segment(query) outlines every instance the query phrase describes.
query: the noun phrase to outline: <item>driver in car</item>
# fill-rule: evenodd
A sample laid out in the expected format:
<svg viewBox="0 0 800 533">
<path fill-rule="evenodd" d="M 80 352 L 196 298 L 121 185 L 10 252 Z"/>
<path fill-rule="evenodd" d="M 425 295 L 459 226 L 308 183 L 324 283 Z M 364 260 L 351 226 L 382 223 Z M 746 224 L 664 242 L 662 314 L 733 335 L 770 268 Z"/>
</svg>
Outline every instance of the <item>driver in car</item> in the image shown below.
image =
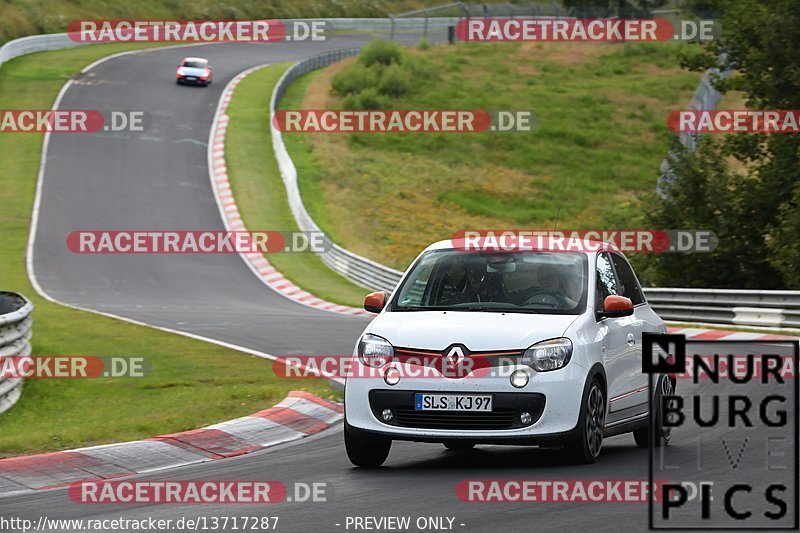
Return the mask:
<svg viewBox="0 0 800 533">
<path fill-rule="evenodd" d="M 473 263 L 466 266 L 466 284 L 460 298 L 460 303 L 475 302 L 507 302 L 508 298 L 503 288 L 501 280 L 498 274 L 488 272 L 486 263 Z"/>
<path fill-rule="evenodd" d="M 557 303 L 557 308 L 566 309 L 573 308 L 578 302 L 569 297 L 570 291 L 564 278 L 559 270 L 552 266 L 544 266 L 540 268 L 537 278 L 539 285 L 539 289 L 532 299 L 544 303 Z"/>
</svg>

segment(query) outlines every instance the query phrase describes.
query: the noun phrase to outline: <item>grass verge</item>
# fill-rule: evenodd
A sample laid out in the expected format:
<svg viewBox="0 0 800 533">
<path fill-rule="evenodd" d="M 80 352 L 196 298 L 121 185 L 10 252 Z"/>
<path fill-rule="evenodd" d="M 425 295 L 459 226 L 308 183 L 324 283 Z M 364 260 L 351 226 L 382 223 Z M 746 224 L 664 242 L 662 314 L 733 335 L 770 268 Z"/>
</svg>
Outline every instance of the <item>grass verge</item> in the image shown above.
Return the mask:
<svg viewBox="0 0 800 533">
<path fill-rule="evenodd" d="M 701 76 L 681 69 L 676 58 L 679 46 L 672 43 L 637 43 L 590 45 L 583 43 L 461 43 L 457 45 L 404 50 L 401 64 L 409 68 L 386 67 L 376 95 L 372 86 L 362 92 L 386 109 L 525 109 L 534 111 L 539 126 L 532 132 L 498 133 L 286 134 L 287 146 L 296 162 L 307 207 L 317 223 L 343 247 L 397 268 L 404 268 L 422 248 L 461 229 L 551 228 L 560 209 L 558 228 L 632 228 L 641 223 L 641 195 L 654 191 L 660 165 L 672 139 L 664 121 L 669 111 L 686 106 Z M 331 89 L 335 75 L 342 73 L 351 85 L 364 84 L 370 73 L 351 58 L 300 80 L 290 88 L 280 107 L 298 109 L 349 108 L 359 98 L 337 96 Z M 381 87 L 392 68 L 391 86 Z"/>
<path fill-rule="evenodd" d="M 286 198 L 286 194 L 272 147 L 269 123 L 269 98 L 276 83 L 289 64 L 285 63 L 267 67 L 248 76 L 237 87 L 228 109 L 229 122 L 226 137 L 226 165 L 231 186 L 239 209 L 248 228 L 252 230 L 273 229 L 283 231 L 298 231 L 297 227 Z M 328 301 L 360 308 L 367 290 L 351 283 L 328 268 L 318 257 L 311 253 L 294 253 L 290 254 L 271 254 L 267 258 L 282 274 L 299 286 L 311 293 Z"/>
<path fill-rule="evenodd" d="M 30 286 L 25 269 L 24 258 L 43 136 L 38 133 L 0 133 L 0 159 L 3 163 L 0 186 L 0 289 L 22 292 L 36 304 L 33 343 L 34 355 L 137 355 L 147 357 L 152 369 L 147 378 L 107 379 L 43 379 L 26 381 L 19 404 L 0 416 L 0 457 L 145 438 L 160 434 L 191 429 L 251 413 L 274 404 L 293 389 L 304 389 L 329 397 L 335 394 L 323 380 L 289 380 L 276 378 L 269 361 L 199 341 L 55 305 L 39 297 Z M 28 55 L 8 62 L 0 70 L 0 109 L 49 109 L 62 85 L 86 64 L 115 52 L 133 48 L 128 45 L 101 45 Z"/>
</svg>

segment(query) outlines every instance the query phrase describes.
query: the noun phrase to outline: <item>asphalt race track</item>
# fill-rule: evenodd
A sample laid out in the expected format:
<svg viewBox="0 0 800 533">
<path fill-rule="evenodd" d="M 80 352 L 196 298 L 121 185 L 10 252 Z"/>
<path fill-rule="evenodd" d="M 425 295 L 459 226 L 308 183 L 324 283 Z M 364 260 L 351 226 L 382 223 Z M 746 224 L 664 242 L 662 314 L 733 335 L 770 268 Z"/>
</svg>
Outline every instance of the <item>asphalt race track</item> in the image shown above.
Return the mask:
<svg viewBox="0 0 800 533">
<path fill-rule="evenodd" d="M 44 291 L 60 301 L 214 339 L 272 354 L 349 352 L 366 320 L 310 309 L 287 300 L 261 283 L 237 255 L 78 256 L 69 252 L 64 244 L 67 233 L 75 229 L 224 229 L 209 181 L 206 159 L 208 133 L 220 93 L 230 78 L 253 65 L 296 60 L 325 50 L 357 46 L 368 38 L 337 36 L 327 43 L 217 44 L 195 48 L 159 50 L 122 56 L 102 63 L 71 85 L 60 106 L 65 109 L 141 109 L 152 115 L 152 128 L 143 134 L 52 135 L 50 139 L 35 250 L 35 274 Z M 648 450 L 637 448 L 630 435 L 607 439 L 599 462 L 588 466 L 572 466 L 556 451 L 511 447 L 486 446 L 465 452 L 451 452 L 436 444 L 395 443 L 385 467 L 377 471 L 355 470 L 345 456 L 340 426 L 299 442 L 243 456 L 141 476 L 136 479 L 195 480 L 278 480 L 289 486 L 296 482 L 327 482 L 327 503 L 283 503 L 270 506 L 224 505 L 81 505 L 71 502 L 64 488 L 0 499 L 0 515 L 30 518 L 160 518 L 242 516 L 279 516 L 278 531 L 345 531 L 346 516 L 412 516 L 454 516 L 454 530 L 467 532 L 502 531 L 641 531 L 647 528 L 647 503 L 478 504 L 461 502 L 456 495 L 457 482 L 467 479 L 648 479 Z M 198 54 L 209 58 L 215 69 L 214 82 L 208 89 L 175 86 L 172 74 L 181 57 Z M 728 460 L 722 455 L 706 457 L 708 468 L 723 468 Z M 692 437 L 677 432 L 672 444 L 678 448 Z M 757 481 L 765 481 L 771 474 L 765 470 Z M 718 429 L 714 435 L 724 437 L 729 430 Z"/>
<path fill-rule="evenodd" d="M 50 136 L 34 253 L 36 277 L 45 292 L 60 301 L 228 342 L 275 355 L 290 353 L 349 353 L 365 321 L 302 307 L 275 293 L 254 276 L 241 258 L 234 254 L 208 255 L 201 258 L 184 255 L 73 255 L 65 246 L 66 234 L 75 229 L 178 229 L 225 230 L 212 191 L 207 168 L 207 141 L 217 102 L 226 83 L 239 72 L 255 65 L 297 60 L 333 48 L 352 48 L 359 43 L 337 36 L 328 43 L 224 44 L 170 49 L 127 55 L 100 64 L 76 80 L 64 95 L 61 109 L 124 109 L 146 111 L 152 119 L 152 126 L 144 133 L 68 134 Z M 208 88 L 176 86 L 172 74 L 182 58 L 193 53 L 208 57 L 214 68 L 214 83 Z"/>
</svg>

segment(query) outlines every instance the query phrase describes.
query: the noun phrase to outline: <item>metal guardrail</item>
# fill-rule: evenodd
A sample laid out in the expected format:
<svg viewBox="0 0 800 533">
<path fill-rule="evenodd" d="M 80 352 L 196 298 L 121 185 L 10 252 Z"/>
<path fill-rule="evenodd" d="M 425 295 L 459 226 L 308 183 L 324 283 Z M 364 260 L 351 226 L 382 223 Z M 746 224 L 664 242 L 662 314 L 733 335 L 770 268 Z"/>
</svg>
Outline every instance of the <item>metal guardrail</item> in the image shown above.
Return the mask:
<svg viewBox="0 0 800 533">
<path fill-rule="evenodd" d="M 733 290 L 726 289 L 644 288 L 649 304 L 666 320 L 692 322 L 702 322 L 748 326 L 763 326 L 785 328 L 800 328 L 800 291 Z"/>
<path fill-rule="evenodd" d="M 730 71 L 721 72 L 717 69 L 712 69 L 704 74 L 697 89 L 689 103 L 688 110 L 696 111 L 701 110 L 715 110 L 723 95 L 714 88 L 711 82 L 714 76 L 725 78 L 730 77 Z M 700 135 L 687 132 L 680 132 L 679 137 L 683 145 L 692 150 L 696 150 L 699 142 Z"/>
<path fill-rule="evenodd" d="M 351 252 L 334 243 L 325 235 L 325 251 L 319 255 L 322 261 L 332 269 L 356 284 L 375 290 L 384 290 L 391 292 L 402 276 L 402 272 L 390 268 Z M 304 206 L 299 189 L 296 168 L 285 146 L 282 135 L 271 121 L 272 144 L 286 190 L 290 208 L 301 231 L 322 232 L 314 221 Z M 272 93 L 270 104 L 270 115 L 274 116 L 277 105 L 291 83 L 299 77 L 310 72 L 359 53 L 359 49 L 349 49 L 329 52 L 298 62 L 287 70 L 279 80 Z"/>
<path fill-rule="evenodd" d="M 70 39 L 67 33 L 62 33 L 58 34 L 49 34 L 29 36 L 10 41 L 0 47 L 0 67 L 9 60 L 20 56 L 36 52 L 70 48 L 87 44 L 76 42 Z"/>
<path fill-rule="evenodd" d="M 711 69 L 704 74 L 692 98 L 689 103 L 687 110 L 697 111 L 700 110 L 715 110 L 723 95 L 713 87 L 712 82 L 713 77 L 717 76 L 723 78 L 727 78 L 731 75 L 730 71 L 721 72 L 717 69 Z M 672 159 L 672 152 L 669 152 L 661 164 L 659 177 L 657 187 L 658 192 L 661 193 L 663 188 L 663 184 L 672 180 L 673 176 L 671 172 L 670 160 Z M 697 150 L 702 135 L 698 133 L 682 132 L 678 136 L 681 144 L 691 151 Z"/>
<path fill-rule="evenodd" d="M 0 292 L 0 370 L 4 365 L 4 360 L 16 357 L 31 355 L 32 319 L 30 315 L 34 307 L 32 303 L 23 296 L 12 292 Z M 19 399 L 22 389 L 22 378 L 0 378 L 0 413 L 10 408 Z"/>
<path fill-rule="evenodd" d="M 10 41 L 0 47 L 0 68 L 7 61 L 20 56 L 36 52 L 65 49 L 90 44 L 99 44 L 88 42 L 78 42 L 71 40 L 68 33 L 57 33 L 28 36 Z M 327 28 L 332 31 L 370 31 L 390 33 L 395 26 L 391 18 L 329 18 L 327 19 L 280 19 L 285 23 L 296 21 L 312 22 L 322 20 L 326 22 Z M 398 32 L 411 31 L 420 31 L 424 28 L 445 28 L 456 23 L 460 17 L 442 17 L 436 20 L 426 17 L 411 17 L 403 19 L 395 25 Z M 182 44 L 165 42 L 164 45 L 177 45 Z"/>
</svg>

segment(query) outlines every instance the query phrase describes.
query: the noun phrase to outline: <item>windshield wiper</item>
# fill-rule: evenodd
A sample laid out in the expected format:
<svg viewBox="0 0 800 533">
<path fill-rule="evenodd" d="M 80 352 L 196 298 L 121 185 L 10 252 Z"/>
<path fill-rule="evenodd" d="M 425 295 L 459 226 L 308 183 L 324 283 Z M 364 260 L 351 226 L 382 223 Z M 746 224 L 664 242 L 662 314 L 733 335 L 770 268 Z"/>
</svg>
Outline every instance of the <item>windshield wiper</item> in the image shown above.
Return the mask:
<svg viewBox="0 0 800 533">
<path fill-rule="evenodd" d="M 412 312 L 421 311 L 438 311 L 467 312 L 482 312 L 505 313 L 535 313 L 535 310 L 527 308 L 513 308 L 493 307 L 471 306 L 458 307 L 452 306 L 398 306 L 392 309 L 394 311 Z"/>
<path fill-rule="evenodd" d="M 398 306 L 392 310 L 397 311 L 446 311 L 452 309 L 444 306 Z"/>
<path fill-rule="evenodd" d="M 525 309 L 505 308 L 493 307 L 469 306 L 465 307 L 450 308 L 454 311 L 464 311 L 491 312 L 504 313 L 509 312 L 513 313 L 516 312 L 525 312 Z"/>
</svg>

